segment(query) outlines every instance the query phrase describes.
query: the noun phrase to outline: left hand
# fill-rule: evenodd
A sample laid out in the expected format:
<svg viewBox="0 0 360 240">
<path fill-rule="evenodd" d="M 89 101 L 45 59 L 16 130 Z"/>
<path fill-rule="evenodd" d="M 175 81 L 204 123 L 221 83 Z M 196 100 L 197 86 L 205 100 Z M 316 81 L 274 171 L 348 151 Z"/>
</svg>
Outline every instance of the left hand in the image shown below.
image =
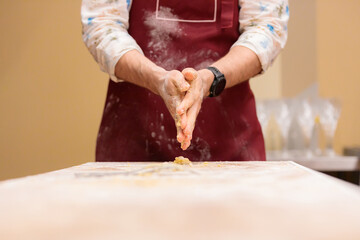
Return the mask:
<svg viewBox="0 0 360 240">
<path fill-rule="evenodd" d="M 185 78 L 190 84 L 190 89 L 186 93 L 184 98 L 176 110 L 181 117 L 181 127 L 185 135 L 184 138 L 178 139 L 181 143 L 181 149 L 186 150 L 190 145 L 191 141 L 193 132 L 195 125 L 196 119 L 200 110 L 203 99 L 209 95 L 209 90 L 214 78 L 213 74 L 209 69 L 204 69 L 197 71 L 191 68 L 185 68 L 182 72 Z"/>
</svg>

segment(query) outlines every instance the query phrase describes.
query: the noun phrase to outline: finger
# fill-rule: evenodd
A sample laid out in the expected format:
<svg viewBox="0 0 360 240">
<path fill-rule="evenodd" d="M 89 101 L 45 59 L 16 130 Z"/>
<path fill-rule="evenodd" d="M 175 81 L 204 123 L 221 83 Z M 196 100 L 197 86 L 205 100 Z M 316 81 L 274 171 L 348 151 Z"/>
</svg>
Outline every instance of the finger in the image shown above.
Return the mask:
<svg viewBox="0 0 360 240">
<path fill-rule="evenodd" d="M 185 113 L 181 115 L 180 118 L 180 125 L 181 129 L 185 129 L 187 124 L 187 114 Z"/>
<path fill-rule="evenodd" d="M 180 124 L 181 118 L 179 115 L 175 114 L 175 123 L 177 131 L 177 139 L 179 143 L 183 142 L 185 138 L 185 136 L 182 128 L 181 127 L 181 122 Z"/>
<path fill-rule="evenodd" d="M 192 135 L 187 135 L 189 136 L 185 136 L 184 140 L 181 144 L 181 148 L 184 150 L 185 150 L 190 146 L 192 138 Z"/>
<path fill-rule="evenodd" d="M 192 139 L 192 135 L 195 125 L 196 119 L 198 115 L 200 108 L 200 103 L 198 102 L 195 104 L 188 110 L 187 115 L 188 119 L 187 120 L 187 125 L 185 129 L 184 128 L 185 137 L 191 137 Z"/>
<path fill-rule="evenodd" d="M 185 150 L 190 146 L 191 142 L 189 141 L 186 141 L 182 142 L 181 146 L 182 150 Z"/>
<path fill-rule="evenodd" d="M 181 92 L 185 92 L 189 90 L 190 86 L 190 85 L 185 79 L 183 75 L 178 71 L 174 71 L 176 70 L 170 72 L 169 79 L 172 83 L 177 89 L 177 90 Z"/>
<path fill-rule="evenodd" d="M 176 95 L 174 96 L 165 96 L 164 99 L 163 99 L 171 115 L 175 121 L 175 123 L 177 119 L 177 115 L 179 116 L 181 116 L 177 114 L 176 111 L 178 107 L 181 103 L 181 97 Z"/>
<path fill-rule="evenodd" d="M 185 68 L 182 72 L 183 75 L 187 81 L 192 81 L 196 79 L 198 75 L 196 70 L 192 68 Z"/>
<path fill-rule="evenodd" d="M 181 119 L 180 115 L 176 114 L 175 115 L 175 123 L 176 127 L 181 127 Z"/>
<path fill-rule="evenodd" d="M 182 129 L 178 127 L 177 128 L 177 141 L 180 143 L 184 142 L 185 138 L 185 136 Z"/>
<path fill-rule="evenodd" d="M 200 79 L 199 79 L 195 81 L 198 77 L 197 71 L 191 68 L 187 68 L 182 71 L 183 74 L 190 75 L 190 77 L 189 78 L 193 80 L 191 83 L 191 87 L 190 87 L 180 105 L 177 109 L 177 113 L 181 115 L 185 113 L 193 104 L 196 100 L 201 97 L 203 93 L 202 92 L 201 87 L 202 85 Z"/>
<path fill-rule="evenodd" d="M 182 150 L 186 150 L 190 145 L 191 144 L 191 140 L 188 138 L 184 137 L 184 139 L 181 143 L 181 148 Z"/>
<path fill-rule="evenodd" d="M 185 150 L 190 146 L 192 138 L 192 132 L 194 128 L 193 126 L 190 134 L 189 131 L 186 135 L 184 132 L 184 139 L 181 143 L 181 147 L 184 151 Z M 183 128 L 183 132 L 185 131 Z M 187 129 L 186 127 L 185 129 Z"/>
<path fill-rule="evenodd" d="M 177 114 L 181 115 L 185 113 L 194 103 L 200 96 L 201 93 L 195 89 L 187 92 L 184 98 L 181 102 L 179 106 L 178 106 L 176 110 Z M 194 84 L 196 83 L 192 83 L 192 85 Z"/>
<path fill-rule="evenodd" d="M 187 124 L 187 115 L 186 113 L 182 113 L 184 114 L 180 115 L 180 121 L 181 129 L 185 129 L 185 128 Z M 180 98 L 181 100 L 177 106 L 178 108 L 179 106 L 183 100 L 185 96 L 185 93 L 184 93 L 182 94 L 181 94 Z M 175 110 L 176 112 L 177 107 Z M 176 114 L 178 114 L 177 111 Z"/>
</svg>

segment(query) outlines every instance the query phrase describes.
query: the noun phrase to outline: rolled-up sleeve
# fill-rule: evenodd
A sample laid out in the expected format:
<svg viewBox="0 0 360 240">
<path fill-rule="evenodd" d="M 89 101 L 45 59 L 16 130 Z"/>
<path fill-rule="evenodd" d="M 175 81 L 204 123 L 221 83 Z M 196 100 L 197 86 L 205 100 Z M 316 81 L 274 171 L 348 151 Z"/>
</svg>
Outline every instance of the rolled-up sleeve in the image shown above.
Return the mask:
<svg viewBox="0 0 360 240">
<path fill-rule="evenodd" d="M 284 47 L 287 39 L 287 27 L 289 16 L 289 8 L 287 0 L 239 0 L 240 10 L 239 23 L 240 21 L 240 36 L 233 46 L 243 46 L 248 48 L 257 54 L 261 63 L 263 72 L 270 67 L 277 56 Z"/>
<path fill-rule="evenodd" d="M 128 34 L 127 30 L 129 26 L 129 12 L 131 1 L 129 0 L 82 0 L 81 15 L 83 30 L 83 40 L 89 50 L 99 65 L 101 70 L 109 74 L 111 79 L 116 82 L 121 81 L 115 75 L 115 67 L 120 58 L 127 52 L 135 49 L 142 53 L 143 53 L 141 49 L 134 39 Z"/>
</svg>

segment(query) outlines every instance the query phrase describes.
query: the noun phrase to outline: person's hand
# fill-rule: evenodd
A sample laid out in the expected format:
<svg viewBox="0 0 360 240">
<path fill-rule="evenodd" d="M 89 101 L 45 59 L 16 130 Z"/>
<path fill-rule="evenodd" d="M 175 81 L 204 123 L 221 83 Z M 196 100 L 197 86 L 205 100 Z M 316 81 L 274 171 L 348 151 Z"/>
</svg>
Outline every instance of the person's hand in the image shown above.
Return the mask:
<svg viewBox="0 0 360 240">
<path fill-rule="evenodd" d="M 209 95 L 209 90 L 212 83 L 214 77 L 211 71 L 205 69 L 197 71 L 191 68 L 187 68 L 182 71 L 182 73 L 185 78 L 190 84 L 190 89 L 186 93 L 179 106 L 177 107 L 176 112 L 181 118 L 180 125 L 183 135 L 178 135 L 178 141 L 181 142 L 181 149 L 186 150 L 190 145 L 191 141 L 193 132 L 195 125 L 196 119 L 200 110 L 203 99 Z"/>
<path fill-rule="evenodd" d="M 180 117 L 176 110 L 185 96 L 185 92 L 189 90 L 190 84 L 186 81 L 184 76 L 181 72 L 176 70 L 170 71 L 164 71 L 159 78 L 159 79 L 153 87 L 152 91 L 160 95 L 164 101 L 171 115 L 174 119 L 177 130 L 177 137 L 178 141 L 186 138 L 182 127 L 180 123 L 185 121 L 182 119 L 186 119 L 186 114 L 184 114 Z"/>
</svg>

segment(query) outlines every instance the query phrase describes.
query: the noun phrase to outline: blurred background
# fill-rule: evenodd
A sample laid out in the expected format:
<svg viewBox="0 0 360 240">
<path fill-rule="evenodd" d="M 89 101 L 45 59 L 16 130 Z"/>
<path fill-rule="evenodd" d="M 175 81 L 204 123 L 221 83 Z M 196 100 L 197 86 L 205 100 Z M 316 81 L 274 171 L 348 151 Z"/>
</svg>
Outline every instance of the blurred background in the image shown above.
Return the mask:
<svg viewBox="0 0 360 240">
<path fill-rule="evenodd" d="M 81 0 L 54 0 L 50 1 L 40 0 L 0 0 L 0 176 L 0 180 L 28 175 L 67 167 L 95 160 L 95 142 L 105 99 L 108 81 L 107 75 L 101 72 L 83 43 L 81 37 L 80 8 Z M 333 0 L 290 0 L 290 9 L 289 36 L 287 46 L 267 73 L 251 80 L 252 87 L 258 100 L 292 98 L 317 85 L 319 96 L 335 98 L 341 102 L 341 113 L 334 139 L 334 149 L 340 155 L 346 146 L 360 146 L 360 62 L 359 58 L 360 54 L 360 0 L 344 0 L 340 2 Z"/>
</svg>

